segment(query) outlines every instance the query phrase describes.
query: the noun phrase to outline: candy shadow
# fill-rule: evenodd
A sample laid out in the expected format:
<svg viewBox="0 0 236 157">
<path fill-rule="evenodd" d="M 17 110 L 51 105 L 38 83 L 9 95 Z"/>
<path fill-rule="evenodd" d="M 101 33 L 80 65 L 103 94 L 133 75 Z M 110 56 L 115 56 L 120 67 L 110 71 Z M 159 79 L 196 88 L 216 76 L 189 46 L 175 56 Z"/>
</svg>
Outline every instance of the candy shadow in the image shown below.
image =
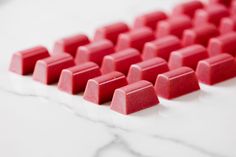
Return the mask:
<svg viewBox="0 0 236 157">
<path fill-rule="evenodd" d="M 157 105 L 144 109 L 134 113 L 130 114 L 130 116 L 139 117 L 145 117 L 155 115 L 157 115 L 159 111 L 160 108 L 161 110 L 160 106 L 163 106 L 161 104 L 157 104 Z"/>
<path fill-rule="evenodd" d="M 231 79 L 218 83 L 214 85 L 213 86 L 217 88 L 227 88 L 236 87 L 236 78 L 231 78 Z"/>
<path fill-rule="evenodd" d="M 0 7 L 3 5 L 7 4 L 9 2 L 13 0 L 0 0 Z"/>
<path fill-rule="evenodd" d="M 196 101 L 202 98 L 202 97 L 206 97 L 210 95 L 211 94 L 201 89 L 197 91 L 194 91 L 194 92 L 178 97 L 170 100 L 172 101 L 185 102 L 189 102 Z"/>
</svg>

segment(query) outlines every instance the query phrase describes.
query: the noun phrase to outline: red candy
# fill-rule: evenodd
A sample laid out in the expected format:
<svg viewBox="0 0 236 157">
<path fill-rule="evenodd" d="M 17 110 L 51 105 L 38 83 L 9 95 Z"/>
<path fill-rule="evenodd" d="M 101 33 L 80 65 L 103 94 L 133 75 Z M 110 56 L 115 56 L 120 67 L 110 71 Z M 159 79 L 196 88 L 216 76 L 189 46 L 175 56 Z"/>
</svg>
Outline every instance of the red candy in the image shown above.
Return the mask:
<svg viewBox="0 0 236 157">
<path fill-rule="evenodd" d="M 204 24 L 204 25 L 190 29 L 184 31 L 183 36 L 182 42 L 183 46 L 188 46 L 194 44 L 200 44 L 204 46 L 207 46 L 210 38 L 215 37 L 219 35 L 219 31 L 218 30 L 214 25 L 210 24 Z"/>
<path fill-rule="evenodd" d="M 180 15 L 186 15 L 192 18 L 193 17 L 196 10 L 199 9 L 200 9 L 204 7 L 202 3 L 203 2 L 197 1 L 188 1 L 190 2 L 186 2 L 178 5 L 173 9 L 173 16 Z"/>
<path fill-rule="evenodd" d="M 136 29 L 131 31 L 127 33 L 121 34 L 119 35 L 116 49 L 119 51 L 127 48 L 134 48 L 142 52 L 143 47 L 145 43 L 151 41 L 155 39 L 154 35 L 151 29 L 144 27 L 142 28 Z"/>
<path fill-rule="evenodd" d="M 122 22 L 119 22 L 115 23 L 101 27 L 97 29 L 95 33 L 94 40 L 96 41 L 104 39 L 110 40 L 114 45 L 116 44 L 118 36 L 120 35 L 118 34 L 124 33 L 128 31 L 129 31 L 129 29 L 128 25 Z"/>
<path fill-rule="evenodd" d="M 183 16 L 174 16 L 164 21 L 159 22 L 157 25 L 157 29 L 156 34 L 157 38 L 163 37 L 169 35 L 174 35 L 178 37 L 178 38 L 182 38 L 182 34 L 184 30 L 192 27 L 192 23 L 191 19 L 187 16 L 181 15 Z"/>
<path fill-rule="evenodd" d="M 145 109 L 158 104 L 160 102 L 159 101 L 155 93 L 153 86 L 150 82 L 142 80 L 132 84 L 119 88 L 115 90 L 113 98 L 111 104 L 111 109 L 122 114 L 129 114 Z"/>
<path fill-rule="evenodd" d="M 13 54 L 10 65 L 9 70 L 13 72 L 21 75 L 25 75 L 33 73 L 35 65 L 37 61 L 37 60 L 42 59 L 48 57 L 49 57 L 49 55 L 48 51 L 45 47 L 41 46 L 37 46 L 32 48 L 20 51 L 17 52 Z"/>
<path fill-rule="evenodd" d="M 160 58 L 157 57 L 157 58 L 150 59 L 136 64 L 131 65 L 127 78 L 128 82 L 131 83 L 142 80 L 146 80 L 154 84 L 157 76 L 162 73 L 167 72 L 169 69 L 167 63 L 164 59 Z"/>
<path fill-rule="evenodd" d="M 210 0 L 210 3 L 214 3 L 212 4 L 217 3 L 222 4 L 226 6 L 230 6 L 232 1 L 233 0 Z"/>
<path fill-rule="evenodd" d="M 189 67 L 195 70 L 197 65 L 199 61 L 203 59 L 208 58 L 208 54 L 206 48 L 200 45 L 192 45 L 178 50 L 171 53 L 169 61 L 169 68 L 171 69 L 175 69 L 180 67 L 185 66 Z"/>
<path fill-rule="evenodd" d="M 58 85 L 58 88 L 61 90 L 71 94 L 75 94 L 84 91 L 85 88 L 88 80 L 90 79 L 101 75 L 98 65 L 92 62 L 87 62 L 82 64 L 74 66 L 73 67 L 62 70 Z"/>
<path fill-rule="evenodd" d="M 139 53 L 138 50 L 132 48 L 128 48 L 128 49 L 123 50 L 110 55 L 105 56 L 102 63 L 101 70 L 103 74 L 106 73 L 112 72 L 113 71 L 117 71 L 121 72 L 126 75 L 129 69 L 130 65 L 141 61 L 140 51 Z"/>
<path fill-rule="evenodd" d="M 220 29 L 220 32 L 222 35 L 228 33 L 236 31 L 236 17 L 229 18 L 229 17 L 227 18 L 223 18 L 221 21 L 219 31 Z"/>
<path fill-rule="evenodd" d="M 147 42 L 144 47 L 143 54 L 143 56 L 142 54 L 144 60 L 149 59 L 155 57 L 160 57 L 168 61 L 170 53 L 173 51 L 178 49 L 181 48 L 181 44 L 180 40 L 177 37 L 169 35 L 168 36 L 155 40 L 151 42 Z"/>
<path fill-rule="evenodd" d="M 54 46 L 54 48 L 53 53 L 57 54 L 58 53 L 68 53 L 74 57 L 75 57 L 76 53 L 78 47 L 88 44 L 90 42 L 87 36 L 83 34 L 78 34 L 76 35 L 75 35 L 61 39 L 57 41 L 56 42 Z"/>
<path fill-rule="evenodd" d="M 232 78 L 236 76 L 236 62 L 234 58 L 230 55 L 225 53 L 224 54 L 220 54 L 210 58 L 203 60 L 199 62 L 197 68 L 196 73 L 198 77 L 199 81 L 202 81 L 200 82 L 210 85 L 214 85 L 212 84 L 218 83 L 225 80 Z"/>
<path fill-rule="evenodd" d="M 101 40 L 99 41 L 93 42 L 85 46 L 82 46 L 78 48 L 75 60 L 76 63 L 79 64 L 90 61 L 94 62 L 100 66 L 102 62 L 104 56 L 114 53 L 114 50 L 112 42 L 108 40 Z"/>
<path fill-rule="evenodd" d="M 150 107 L 158 104 L 159 102 L 157 95 L 169 99 L 175 98 L 201 89 L 198 80 L 203 83 L 211 85 L 236 77 L 236 0 L 209 0 L 209 3 L 204 4 L 203 0 L 191 0 L 175 6 L 170 17 L 164 11 L 152 11 L 136 16 L 132 30 L 125 22 L 117 22 L 97 28 L 92 43 L 85 34 L 78 34 L 57 40 L 54 45 L 53 54 L 51 57 L 46 47 L 38 46 L 14 53 L 11 59 L 9 70 L 21 75 L 25 75 L 33 73 L 33 79 L 44 84 L 49 84 L 58 83 L 58 89 L 69 94 L 76 94 L 84 91 L 83 99 L 96 104 L 100 104 L 111 101 L 111 110 L 127 115 Z"/>
<path fill-rule="evenodd" d="M 224 35 L 219 36 L 215 38 L 210 39 L 208 47 L 208 51 L 210 56 L 212 56 L 223 53 L 228 53 L 234 56 L 236 53 L 236 33 L 232 32 L 233 33 L 229 33 Z"/>
<path fill-rule="evenodd" d="M 126 80 L 125 75 L 119 72 L 112 72 L 107 74 L 88 80 L 88 81 L 84 94 L 84 99 L 85 99 L 96 104 L 101 104 L 111 100 L 114 92 L 115 90 L 116 89 L 121 87 L 127 85 L 127 81 Z"/>
<path fill-rule="evenodd" d="M 61 71 L 64 69 L 75 65 L 74 60 L 73 62 L 73 57 L 71 57 L 71 55 L 64 53 L 65 54 L 60 54 L 56 55 L 40 60 L 37 61 L 34 71 L 33 75 L 33 79 L 40 82 L 45 84 L 49 84 L 56 83 L 59 79 Z"/>
<path fill-rule="evenodd" d="M 157 29 L 156 28 L 156 24 L 160 21 L 167 19 L 167 16 L 164 12 L 160 11 L 152 11 L 154 12 L 150 12 L 137 17 L 135 20 L 134 24 L 134 28 L 141 28 L 146 26 L 147 27 L 151 28 L 153 30 Z"/>
<path fill-rule="evenodd" d="M 230 11 L 231 16 L 235 16 L 236 14 L 236 0 L 233 0 L 231 4 Z"/>
<path fill-rule="evenodd" d="M 229 16 L 229 12 L 227 8 L 225 6 L 217 4 L 213 4 L 215 5 L 210 5 L 208 6 L 204 9 L 200 9 L 196 11 L 194 18 L 194 25 L 197 26 L 202 26 L 202 25 L 207 23 L 211 23 L 217 26 L 220 24 L 220 20 L 225 17 Z"/>
<path fill-rule="evenodd" d="M 200 89 L 198 82 L 198 81 L 194 72 L 191 68 L 186 67 L 182 67 L 177 69 L 158 75 L 155 85 L 155 89 L 159 97 L 160 96 L 169 99 L 175 98 L 176 97 L 181 96 Z"/>
</svg>

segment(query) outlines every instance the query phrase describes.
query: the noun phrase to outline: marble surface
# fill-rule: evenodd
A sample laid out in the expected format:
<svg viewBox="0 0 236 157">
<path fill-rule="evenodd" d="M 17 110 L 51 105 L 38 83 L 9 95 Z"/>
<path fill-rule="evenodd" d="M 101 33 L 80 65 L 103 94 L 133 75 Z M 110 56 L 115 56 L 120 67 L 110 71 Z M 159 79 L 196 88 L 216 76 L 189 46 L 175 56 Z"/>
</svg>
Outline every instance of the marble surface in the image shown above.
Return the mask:
<svg viewBox="0 0 236 157">
<path fill-rule="evenodd" d="M 182 156 L 201 157 L 236 157 L 236 101 L 235 97 L 236 91 L 236 79 L 229 80 L 211 87 L 201 84 L 201 90 L 197 92 L 169 101 L 161 98 L 159 105 L 128 116 L 121 115 L 110 110 L 109 103 L 101 106 L 94 105 L 83 100 L 81 94 L 73 96 L 58 91 L 56 85 L 45 86 L 32 80 L 31 76 L 24 77 L 8 72 L 10 58 L 13 52 L 37 44 L 42 44 L 50 48 L 55 40 L 61 37 L 78 32 L 84 32 L 92 36 L 94 29 L 103 24 L 118 20 L 123 20 L 130 23 L 135 16 L 144 11 L 159 8 L 169 11 L 172 6 L 181 1 L 165 0 L 101 0 L 97 1 L 91 0 L 84 1 L 72 0 L 0 0 L 0 72 L 0 96 L 1 100 L 0 107 L 0 157 L 7 157 L 122 157 L 165 157 Z"/>
</svg>

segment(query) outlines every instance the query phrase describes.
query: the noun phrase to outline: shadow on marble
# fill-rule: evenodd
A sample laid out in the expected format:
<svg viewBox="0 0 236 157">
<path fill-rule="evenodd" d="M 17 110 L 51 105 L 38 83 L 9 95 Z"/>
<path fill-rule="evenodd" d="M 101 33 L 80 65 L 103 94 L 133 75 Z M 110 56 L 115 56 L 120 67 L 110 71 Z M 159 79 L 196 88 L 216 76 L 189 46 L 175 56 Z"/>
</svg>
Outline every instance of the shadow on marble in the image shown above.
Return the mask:
<svg viewBox="0 0 236 157">
<path fill-rule="evenodd" d="M 158 107 L 162 105 L 160 104 L 153 106 L 137 112 L 131 114 L 128 116 L 141 117 L 145 117 L 149 116 L 156 115 L 158 114 L 158 110 L 160 109 L 164 109 L 162 108 Z"/>
<path fill-rule="evenodd" d="M 13 0 L 0 0 L 0 7 L 3 5 L 7 4 L 9 2 Z"/>
<path fill-rule="evenodd" d="M 235 87 L 236 85 L 236 78 L 231 78 L 231 79 L 218 83 L 210 87 L 214 87 L 213 86 L 216 88 L 228 88 Z"/>
<path fill-rule="evenodd" d="M 192 92 L 188 94 L 172 99 L 170 100 L 172 101 L 185 102 L 189 102 L 198 100 L 202 98 L 203 97 L 209 96 L 211 94 L 207 92 L 202 89 L 200 89 L 200 90 Z"/>
</svg>

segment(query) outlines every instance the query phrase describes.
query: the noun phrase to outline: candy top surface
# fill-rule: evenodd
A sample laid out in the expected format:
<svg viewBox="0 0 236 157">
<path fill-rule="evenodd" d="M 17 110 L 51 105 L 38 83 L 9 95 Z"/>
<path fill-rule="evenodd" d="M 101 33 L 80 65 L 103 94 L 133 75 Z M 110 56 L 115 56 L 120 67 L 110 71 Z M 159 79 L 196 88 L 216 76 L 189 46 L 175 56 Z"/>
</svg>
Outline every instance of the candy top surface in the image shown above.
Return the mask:
<svg viewBox="0 0 236 157">
<path fill-rule="evenodd" d="M 123 91 L 128 94 L 133 94 L 131 93 L 144 89 L 142 88 L 153 87 L 152 83 L 149 82 L 144 80 L 142 80 L 128 85 L 126 86 L 124 86 L 116 90 L 120 91 L 124 92 Z"/>
<path fill-rule="evenodd" d="M 69 36 L 61 39 L 56 42 L 59 43 L 68 44 L 68 45 L 76 43 L 80 41 L 88 41 L 89 40 L 87 36 L 84 34 L 78 34 L 70 36 Z"/>
<path fill-rule="evenodd" d="M 180 67 L 182 68 L 178 68 L 174 70 L 172 70 L 170 71 L 159 75 L 159 77 L 164 77 L 168 79 L 168 80 L 171 79 L 175 79 L 176 77 L 180 77 L 184 75 L 191 74 L 189 73 L 194 73 L 194 72 L 191 68 L 187 67 Z"/>
<path fill-rule="evenodd" d="M 73 60 L 72 56 L 68 54 L 64 53 L 62 54 L 60 54 L 49 57 L 46 58 L 38 61 L 39 62 L 40 62 L 47 65 L 51 65 L 55 64 L 62 63 L 67 60 Z"/>
<path fill-rule="evenodd" d="M 224 43 L 230 42 L 233 41 L 235 42 L 236 38 L 236 33 L 234 32 L 226 34 L 216 37 L 217 38 L 212 38 L 212 40 L 219 40 Z"/>
<path fill-rule="evenodd" d="M 139 51 L 133 48 L 129 48 L 122 50 L 112 54 L 105 56 L 105 58 L 108 58 L 117 60 L 121 60 L 134 56 L 140 55 Z"/>
<path fill-rule="evenodd" d="M 233 61 L 234 59 L 230 54 L 224 53 L 223 54 L 217 55 L 213 57 L 200 61 L 200 63 L 204 63 L 210 65 L 208 66 L 217 64 L 227 61 Z"/>
<path fill-rule="evenodd" d="M 167 64 L 165 60 L 161 58 L 157 57 L 155 57 L 155 58 L 147 60 L 144 61 L 136 64 L 133 64 L 132 67 L 135 67 L 140 68 L 141 66 L 142 70 L 149 69 L 149 68 L 161 65 Z"/>
<path fill-rule="evenodd" d="M 205 47 L 201 45 L 195 44 L 196 45 L 192 45 L 178 50 L 172 52 L 173 54 L 183 56 L 181 57 L 186 57 L 191 56 L 195 54 L 197 54 L 201 52 L 206 52 L 206 48 Z"/>
<path fill-rule="evenodd" d="M 180 43 L 180 41 L 177 37 L 172 35 L 169 35 L 161 38 L 147 43 L 149 45 L 155 45 L 155 47 L 161 48 L 168 47 L 168 46 L 173 44 L 174 43 Z"/>
<path fill-rule="evenodd" d="M 97 64 L 93 62 L 86 62 L 81 64 L 65 69 L 64 70 L 74 74 L 77 75 L 75 74 L 86 72 L 84 71 L 88 71 L 92 69 L 96 69 L 99 68 Z"/>
<path fill-rule="evenodd" d="M 125 79 L 124 73 L 123 75 L 121 72 L 113 71 L 115 72 L 112 72 L 107 74 L 101 75 L 103 76 L 96 77 L 92 79 L 91 78 L 91 82 L 92 80 L 94 81 L 100 85 L 108 83 L 108 82 L 123 78 Z"/>
<path fill-rule="evenodd" d="M 152 30 L 150 28 L 144 27 L 143 28 L 139 28 L 134 30 L 127 33 L 121 34 L 122 39 L 123 38 L 127 38 L 125 37 L 128 36 L 133 39 L 135 40 L 139 40 L 143 38 L 143 37 L 149 35 L 147 36 L 152 35 L 153 35 Z"/>
<path fill-rule="evenodd" d="M 113 43 L 111 41 L 104 39 L 102 40 L 98 40 L 100 41 L 93 42 L 87 45 L 79 47 L 78 51 L 79 50 L 87 51 L 91 52 L 95 52 L 100 51 L 106 49 L 111 49 L 109 48 L 113 47 Z"/>
<path fill-rule="evenodd" d="M 28 49 L 22 50 L 15 53 L 16 55 L 21 56 L 24 58 L 33 56 L 37 54 L 39 54 L 43 52 L 48 52 L 47 48 L 46 48 L 43 46 L 39 45 Z"/>
</svg>

